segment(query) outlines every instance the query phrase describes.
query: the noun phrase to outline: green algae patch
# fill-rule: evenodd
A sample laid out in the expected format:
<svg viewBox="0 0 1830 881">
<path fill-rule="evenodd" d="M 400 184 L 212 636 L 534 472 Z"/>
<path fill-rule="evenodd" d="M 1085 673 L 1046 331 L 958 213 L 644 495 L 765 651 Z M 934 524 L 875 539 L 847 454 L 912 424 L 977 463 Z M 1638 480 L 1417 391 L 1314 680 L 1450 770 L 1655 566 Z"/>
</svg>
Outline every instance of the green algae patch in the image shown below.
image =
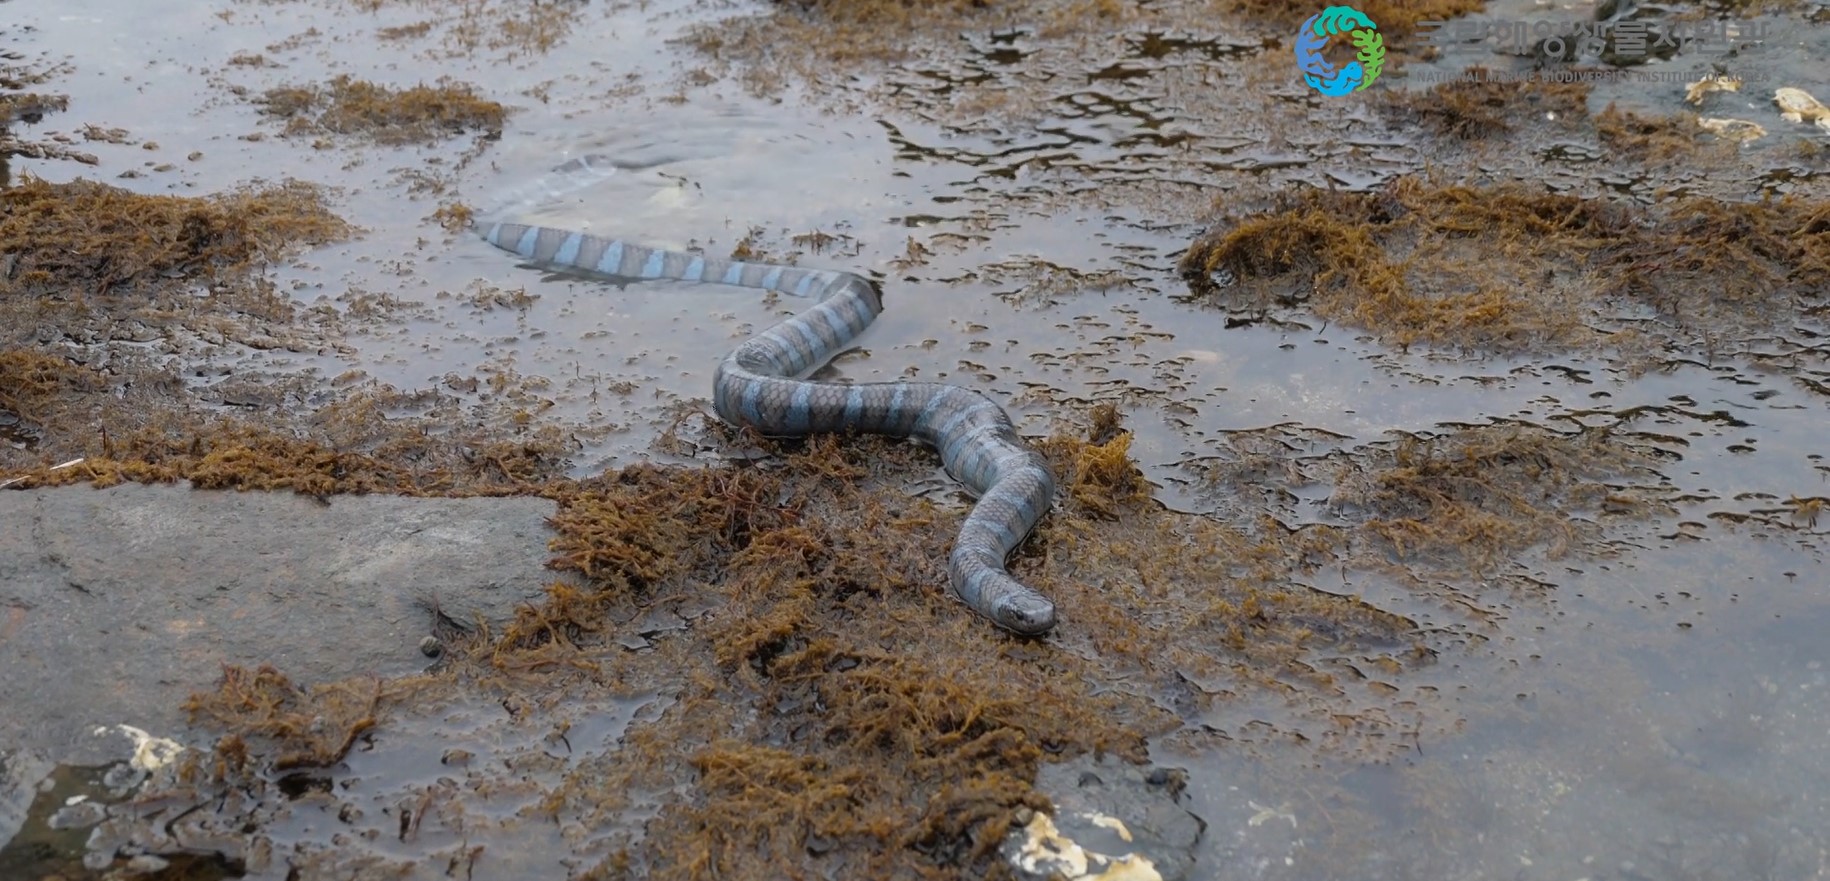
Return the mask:
<svg viewBox="0 0 1830 881">
<path fill-rule="evenodd" d="M 508 112 L 503 105 L 480 97 L 470 85 L 441 80 L 437 85 L 396 89 L 341 74 L 323 85 L 286 86 L 268 90 L 257 102 L 265 114 L 285 120 L 287 135 L 360 135 L 384 144 L 396 145 L 432 141 L 472 131 L 498 136 Z"/>
<path fill-rule="evenodd" d="M 1445 186 L 1414 177 L 1400 179 L 1376 194 L 1350 194 L 1310 191 L 1284 197 L 1275 209 L 1234 220 L 1196 242 L 1180 264 L 1192 292 L 1255 311 L 1301 304 L 1323 318 L 1365 328 L 1398 347 L 1422 344 L 1483 351 L 1622 346 L 1644 334 L 1712 336 L 1727 327 L 1769 331 L 1821 301 L 1830 277 L 1830 203 L 1790 197 L 1756 203 L 1729 203 L 1687 196 L 1649 206 L 1540 191 L 1523 185 Z M 1637 321 L 1612 314 L 1638 305 L 1657 309 L 1658 321 Z"/>
<path fill-rule="evenodd" d="M 0 192 L 0 253 L 7 253 L 11 269 L 0 278 L 0 304 L 23 298 L 78 298 L 82 295 L 127 292 L 167 284 L 173 276 L 217 280 L 277 259 L 299 247 L 318 245 L 347 237 L 351 228 L 326 208 L 320 188 L 296 181 L 204 198 L 143 195 L 105 184 L 83 180 L 59 184 L 32 179 Z"/>
</svg>

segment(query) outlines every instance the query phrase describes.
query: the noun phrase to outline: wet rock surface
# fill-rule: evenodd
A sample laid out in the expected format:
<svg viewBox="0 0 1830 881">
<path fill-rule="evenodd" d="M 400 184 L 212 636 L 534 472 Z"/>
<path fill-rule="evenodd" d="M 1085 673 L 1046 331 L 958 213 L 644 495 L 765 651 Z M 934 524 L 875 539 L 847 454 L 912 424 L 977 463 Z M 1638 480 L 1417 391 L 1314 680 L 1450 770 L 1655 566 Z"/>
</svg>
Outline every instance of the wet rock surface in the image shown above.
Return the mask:
<svg viewBox="0 0 1830 881">
<path fill-rule="evenodd" d="M 1051 838 L 1114 857 L 1072 874 L 1118 877 L 1133 844 L 1167 878 L 1193 814 L 1206 822 L 1189 876 L 1227 881 L 1443 878 L 1822 878 L 1830 818 L 1823 556 L 1830 164 L 1819 126 L 1776 93 L 1824 96 L 1830 27 L 1805 9 L 1646 8 L 1632 17 L 1711 24 L 1717 37 L 1634 60 L 1507 45 L 1501 35 L 1630 14 L 1505 0 L 1372 6 L 1391 58 L 1367 93 L 1338 99 L 1306 87 L 1288 46 L 1312 8 L 1257 2 L 1058 0 L 600 4 L 299 2 L 9 4 L 0 106 L 25 144 L 0 143 L 0 218 L 1 486 L 173 481 L 328 498 L 332 520 L 350 495 L 539 496 L 557 501 L 555 560 L 582 578 L 472 639 L 433 635 L 390 575 L 372 578 L 359 634 L 318 585 L 242 584 L 292 597 L 205 605 L 211 585 L 176 585 L 215 631 L 162 633 L 163 668 L 214 680 L 225 643 L 242 652 L 212 689 L 125 676 L 116 646 L 168 619 L 53 582 L 64 618 L 87 622 L 48 664 L 107 684 L 35 697 L 27 709 L 105 715 L 106 731 L 40 713 L 72 739 L 49 757 L 0 747 L 0 879 L 152 877 L 769 879 L 1009 877 L 1005 833 L 1047 817 Z M 972 619 L 946 591 L 946 551 L 966 507 L 930 453 L 857 438 L 768 447 L 696 424 L 718 358 L 794 305 L 709 287 L 593 284 L 534 273 L 462 229 L 507 202 L 541 223 L 880 277 L 889 311 L 825 378 L 959 382 L 986 392 L 1046 444 L 1065 494 L 1013 563 L 1069 612 L 1047 641 L 1013 641 Z M 540 183 L 564 158 L 611 155 L 620 171 L 565 197 Z M 0 596 L 0 662 L 41 616 Z M 1185 787 L 1109 770 L 1101 756 L 1187 768 Z M 261 520 L 268 543 L 296 541 L 299 511 Z M 148 598 L 174 584 L 130 568 Z M 211 578 L 197 551 L 169 569 Z"/>
<path fill-rule="evenodd" d="M 1141 767 L 1109 757 L 1084 756 L 1072 761 L 1041 768 L 1036 787 L 1055 803 L 1052 814 L 1031 813 L 1024 827 L 1011 831 L 1002 850 L 1019 877 L 1039 881 L 1053 877 L 1149 879 L 1171 881 L 1192 877 L 1198 844 L 1207 824 L 1181 804 L 1185 772 L 1164 768 Z"/>
<path fill-rule="evenodd" d="M 194 491 L 183 486 L 124 485 L 101 490 L 82 487 L 0 492 L 0 662 L 7 672 L 0 680 L 0 749 L 23 747 L 79 764 L 120 757 L 121 739 L 91 736 L 97 726 L 125 723 L 161 733 L 181 723 L 180 705 L 191 692 L 210 687 L 225 665 L 269 663 L 345 676 L 397 676 L 427 667 L 420 641 L 443 630 L 511 618 L 514 606 L 537 598 L 554 576 L 544 570 L 550 501 L 538 499 L 432 499 L 340 495 L 323 502 L 295 494 Z"/>
</svg>

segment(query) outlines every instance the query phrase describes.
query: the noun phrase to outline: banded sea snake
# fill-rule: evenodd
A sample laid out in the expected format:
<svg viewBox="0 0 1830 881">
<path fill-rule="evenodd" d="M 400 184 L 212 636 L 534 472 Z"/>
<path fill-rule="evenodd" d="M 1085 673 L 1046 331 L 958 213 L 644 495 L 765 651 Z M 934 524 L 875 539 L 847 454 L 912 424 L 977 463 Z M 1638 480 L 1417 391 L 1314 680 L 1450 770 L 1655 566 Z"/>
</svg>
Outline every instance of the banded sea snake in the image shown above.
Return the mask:
<svg viewBox="0 0 1830 881">
<path fill-rule="evenodd" d="M 1022 440 L 1005 411 L 980 391 L 934 382 L 832 383 L 798 378 L 824 363 L 869 326 L 883 308 L 877 287 L 857 273 L 718 259 L 649 247 L 581 232 L 498 220 L 474 225 L 486 242 L 517 254 L 536 266 L 586 276 L 615 279 L 700 281 L 762 289 L 813 300 L 815 304 L 741 344 L 720 362 L 713 377 L 714 410 L 725 421 L 776 437 L 854 431 L 917 439 L 937 449 L 948 473 L 979 496 L 958 534 L 948 562 L 952 589 L 970 608 L 1019 635 L 1039 635 L 1051 630 L 1057 619 L 1053 601 L 1007 574 L 1005 560 L 1051 506 L 1057 485 L 1044 458 Z M 601 160 L 586 158 L 555 169 L 559 175 L 581 170 L 607 175 Z"/>
</svg>

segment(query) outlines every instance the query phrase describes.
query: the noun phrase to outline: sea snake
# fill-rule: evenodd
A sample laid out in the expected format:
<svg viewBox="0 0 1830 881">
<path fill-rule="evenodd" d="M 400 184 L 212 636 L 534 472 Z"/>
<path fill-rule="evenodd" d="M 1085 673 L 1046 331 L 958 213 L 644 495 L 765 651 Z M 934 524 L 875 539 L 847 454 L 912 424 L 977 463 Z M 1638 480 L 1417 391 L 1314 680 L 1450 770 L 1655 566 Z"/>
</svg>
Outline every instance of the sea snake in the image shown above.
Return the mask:
<svg viewBox="0 0 1830 881">
<path fill-rule="evenodd" d="M 868 279 L 853 273 L 711 258 L 556 228 L 500 221 L 475 225 L 484 240 L 544 268 L 616 280 L 675 280 L 707 282 L 770 290 L 815 301 L 815 305 L 743 342 L 717 365 L 713 381 L 714 409 L 723 420 L 777 437 L 854 431 L 917 439 L 937 449 L 948 473 L 979 496 L 961 527 L 950 556 L 949 574 L 953 590 L 969 607 L 1006 629 L 1025 635 L 1043 635 L 1056 624 L 1056 607 L 1046 596 L 1012 578 L 1004 568 L 1005 560 L 1051 506 L 1057 485 L 1044 457 L 1022 440 L 1005 411 L 981 392 L 950 384 L 923 382 L 834 383 L 797 378 L 827 361 L 867 327 L 883 309 L 879 291 Z M 557 170 L 598 170 L 587 160 L 576 160 Z"/>
</svg>

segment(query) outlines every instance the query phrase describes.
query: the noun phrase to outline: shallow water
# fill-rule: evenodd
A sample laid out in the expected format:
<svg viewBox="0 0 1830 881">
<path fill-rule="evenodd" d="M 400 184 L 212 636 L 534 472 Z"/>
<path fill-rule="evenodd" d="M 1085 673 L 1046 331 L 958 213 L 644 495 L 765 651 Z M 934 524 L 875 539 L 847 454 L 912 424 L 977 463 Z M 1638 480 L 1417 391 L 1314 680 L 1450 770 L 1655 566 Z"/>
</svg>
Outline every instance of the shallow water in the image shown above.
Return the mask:
<svg viewBox="0 0 1830 881">
<path fill-rule="evenodd" d="M 579 6 L 570 35 L 551 51 L 455 46 L 436 37 L 397 45 L 371 33 L 427 19 L 420 4 L 12 2 L 6 10 L 34 30 L 13 33 L 26 53 L 69 59 L 71 108 L 41 128 L 125 127 L 171 169 L 115 182 L 142 192 L 210 192 L 258 177 L 295 176 L 340 188 L 344 216 L 368 231 L 355 243 L 320 249 L 274 272 L 301 302 L 383 291 L 419 307 L 398 319 L 365 326 L 336 354 L 247 352 L 225 364 L 239 371 L 357 371 L 400 389 L 502 374 L 548 404 L 538 418 L 577 431 L 578 473 L 673 456 L 653 446 L 679 407 L 708 396 L 712 366 L 796 302 L 672 282 L 619 287 L 542 275 L 469 235 L 447 235 L 426 219 L 444 197 L 415 188 L 429 177 L 472 206 L 491 208 L 547 178 L 567 158 L 603 154 L 619 172 L 516 213 L 546 223 L 724 252 L 751 234 L 764 252 L 880 278 L 889 309 L 828 374 L 860 381 L 921 377 L 981 388 L 1010 406 L 1026 433 L 1046 434 L 1057 414 L 1109 400 L 1123 405 L 1133 449 L 1164 505 L 1192 514 L 1246 520 L 1267 512 L 1289 527 L 1339 521 L 1327 483 L 1259 499 L 1214 486 L 1200 464 L 1236 456 L 1241 434 L 1277 428 L 1298 461 L 1464 425 L 1523 423 L 1564 431 L 1624 423 L 1626 436 L 1663 456 L 1659 481 L 1676 514 L 1608 522 L 1608 557 L 1549 559 L 1534 552 L 1491 581 L 1406 586 L 1376 573 L 1325 571 L 1313 586 L 1363 597 L 1415 621 L 1438 653 L 1435 665 L 1404 674 L 1384 707 L 1361 707 L 1399 717 L 1423 705 L 1448 708 L 1452 726 L 1421 708 L 1413 741 L 1377 762 L 1314 747 L 1329 736 L 1275 697 L 1221 705 L 1155 750 L 1156 760 L 1190 769 L 1192 809 L 1208 821 L 1200 856 L 1209 878 L 1828 878 L 1830 763 L 1818 745 L 1830 720 L 1822 535 L 1787 499 L 1825 495 L 1823 331 L 1804 317 L 1794 327 L 1799 344 L 1757 339 L 1708 356 L 1673 352 L 1670 364 L 1644 373 L 1598 356 L 1484 357 L 1390 349 L 1350 328 L 1241 321 L 1184 295 L 1178 258 L 1215 192 L 1240 191 L 1243 199 L 1299 185 L 1365 189 L 1433 162 L 1360 111 L 1335 116 L 1291 87 L 1237 93 L 1236 117 L 1189 94 L 1200 86 L 1270 77 L 1273 41 L 1217 25 L 1212 34 L 1142 29 L 1121 57 L 1034 60 L 1033 31 L 978 32 L 930 59 L 843 80 L 838 93 L 891 96 L 865 113 L 827 107 L 830 96 L 792 85 L 776 101 L 747 95 L 732 81 L 682 88 L 671 78 L 700 62 L 668 39 L 720 13 L 689 2 Z M 464 138 L 423 148 L 279 139 L 234 90 L 319 80 L 338 72 L 406 85 L 449 73 L 520 109 L 476 160 Z M 1817 81 L 1830 29 L 1788 20 L 1798 40 L 1763 58 L 1763 70 L 1829 96 Z M 15 167 L 54 180 L 148 168 L 138 145 L 89 144 L 98 168 L 20 160 Z M 1002 83 L 1035 118 L 1021 125 L 961 112 L 960 84 Z M 1591 183 L 1611 174 L 1593 162 L 1521 163 L 1499 174 Z M 389 778 L 388 740 L 349 764 L 380 793 L 416 781 Z M 526 308 L 479 308 L 463 294 L 502 287 L 538 298 Z M 1609 98 L 1671 113 L 1682 91 L 1654 96 L 1622 85 Z M 1743 193 L 1790 160 L 1756 151 Z M 233 52 L 263 52 L 278 67 L 228 67 Z M 414 734 L 453 742 L 476 740 L 459 725 Z M 837 237 L 827 248 L 795 244 L 815 232 Z M 275 833 L 305 840 L 304 819 Z M 501 857 L 540 866 L 540 852 Z"/>
</svg>

